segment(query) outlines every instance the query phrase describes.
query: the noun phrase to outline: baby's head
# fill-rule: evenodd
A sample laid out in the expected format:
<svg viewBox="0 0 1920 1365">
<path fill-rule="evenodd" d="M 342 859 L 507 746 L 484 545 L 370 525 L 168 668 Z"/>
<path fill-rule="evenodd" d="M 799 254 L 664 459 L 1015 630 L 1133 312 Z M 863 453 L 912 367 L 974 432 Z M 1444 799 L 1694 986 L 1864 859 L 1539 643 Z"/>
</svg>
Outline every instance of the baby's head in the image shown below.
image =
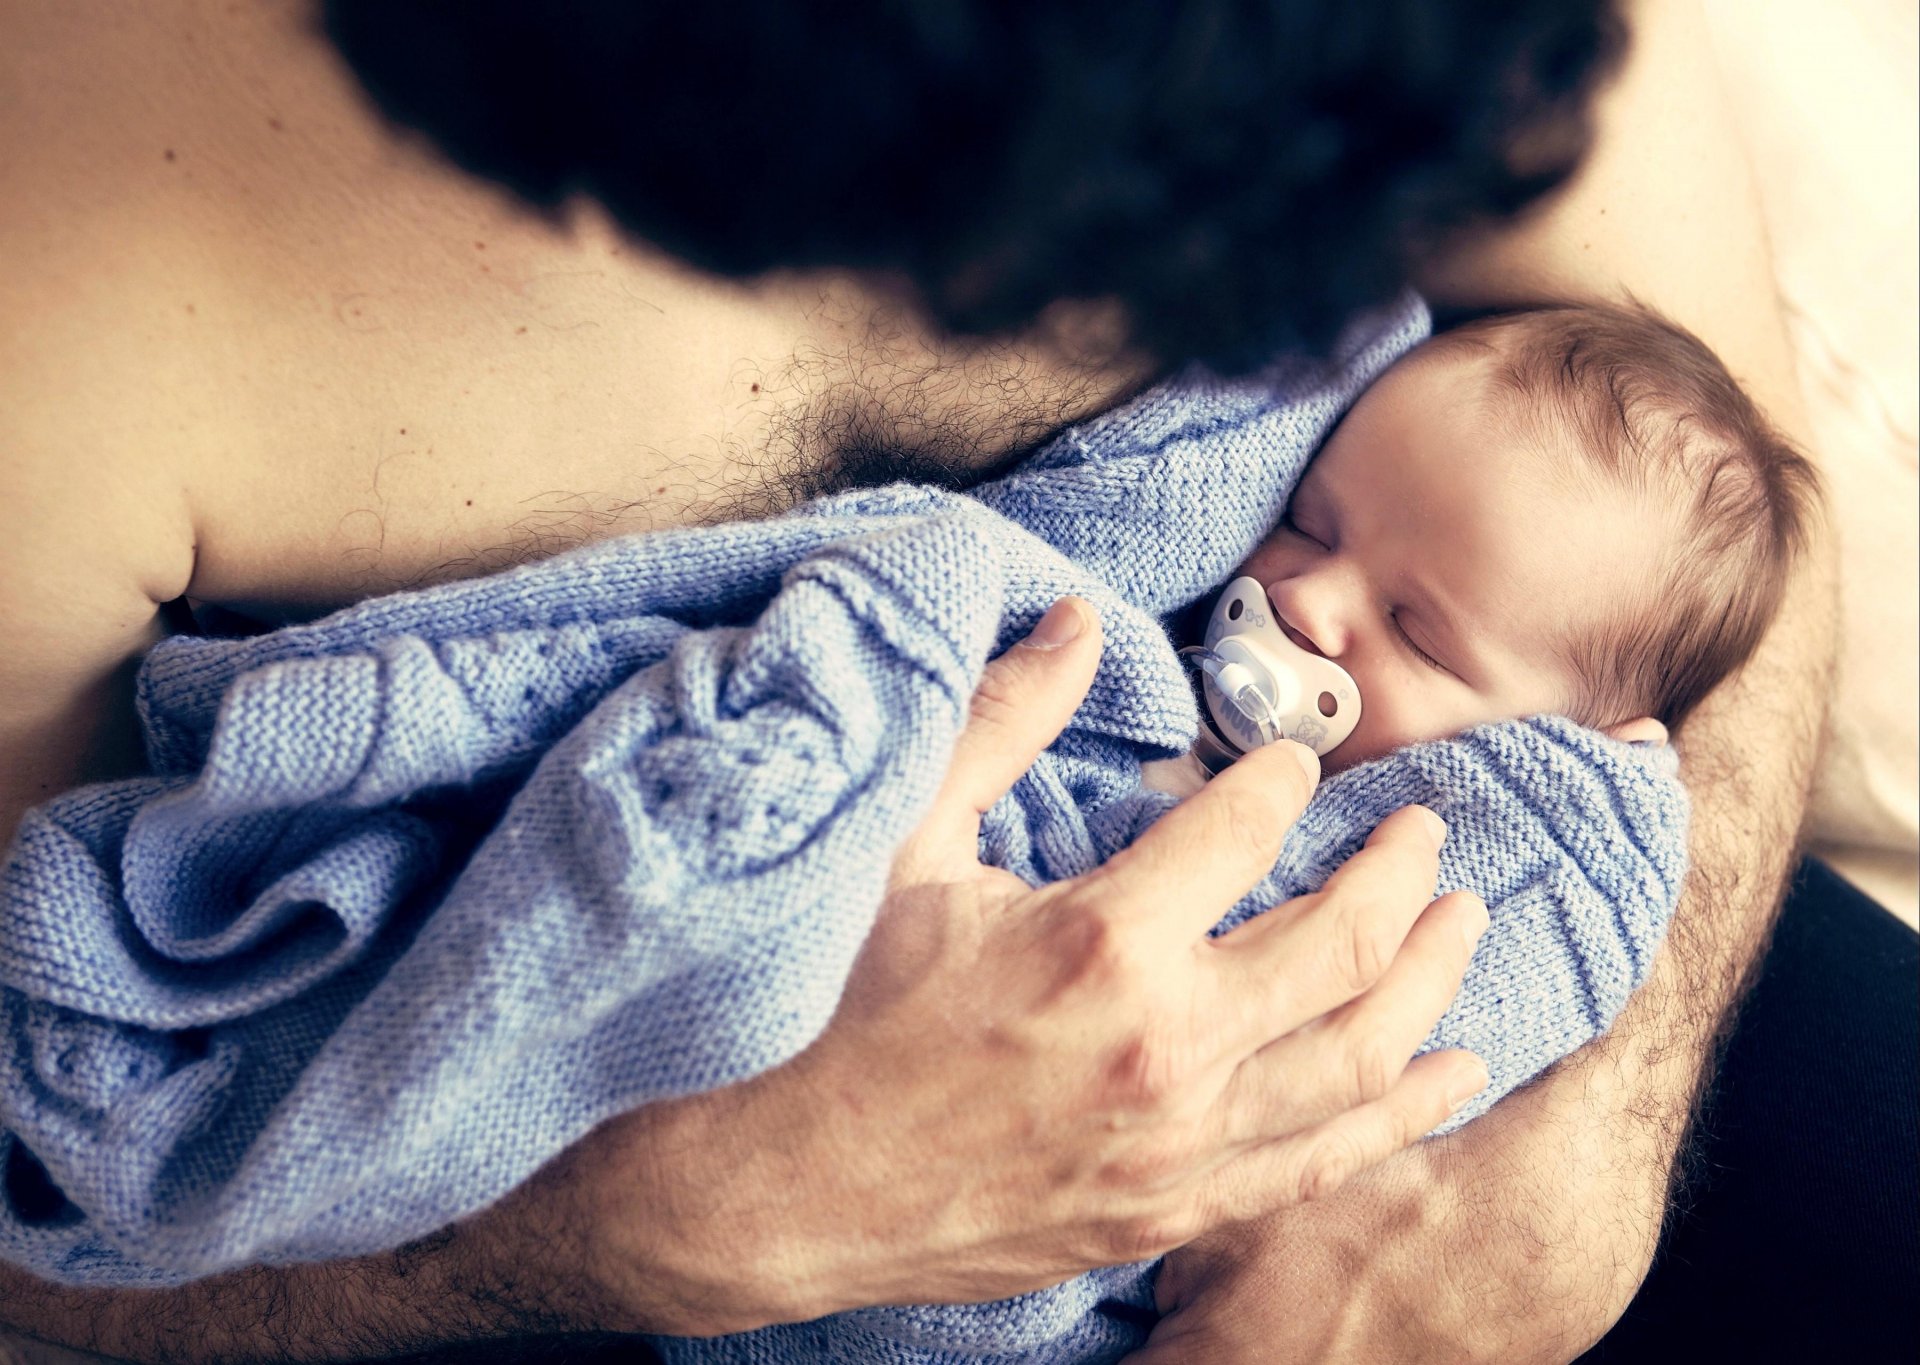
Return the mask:
<svg viewBox="0 0 1920 1365">
<path fill-rule="evenodd" d="M 1749 658 L 1775 613 L 1817 496 L 1813 469 L 1773 430 L 1708 349 L 1688 333 L 1639 308 L 1559 307 L 1496 316 L 1438 335 L 1395 364 L 1362 396 L 1309 466 L 1279 527 L 1238 572 L 1261 581 L 1293 642 L 1338 661 L 1357 681 L 1363 704 L 1358 729 L 1327 758 L 1337 768 L 1492 720 L 1551 712 L 1624 734 L 1660 732 L 1631 723 L 1649 717 L 1672 730 L 1715 685 Z"/>
</svg>

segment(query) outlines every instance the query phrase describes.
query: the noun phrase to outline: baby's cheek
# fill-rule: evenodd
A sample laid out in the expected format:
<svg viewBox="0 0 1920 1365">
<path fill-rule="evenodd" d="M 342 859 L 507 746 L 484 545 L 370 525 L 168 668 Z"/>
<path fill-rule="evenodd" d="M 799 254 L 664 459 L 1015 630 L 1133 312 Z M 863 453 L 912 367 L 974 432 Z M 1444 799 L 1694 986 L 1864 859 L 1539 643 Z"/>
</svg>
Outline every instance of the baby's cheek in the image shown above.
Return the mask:
<svg viewBox="0 0 1920 1365">
<path fill-rule="evenodd" d="M 1322 760 L 1323 772 L 1334 772 L 1377 758 L 1411 744 L 1451 735 L 1457 731 L 1449 719 L 1436 713 L 1438 709 L 1385 684 L 1371 686 L 1358 679 L 1362 701 L 1361 717 L 1352 735 Z"/>
</svg>

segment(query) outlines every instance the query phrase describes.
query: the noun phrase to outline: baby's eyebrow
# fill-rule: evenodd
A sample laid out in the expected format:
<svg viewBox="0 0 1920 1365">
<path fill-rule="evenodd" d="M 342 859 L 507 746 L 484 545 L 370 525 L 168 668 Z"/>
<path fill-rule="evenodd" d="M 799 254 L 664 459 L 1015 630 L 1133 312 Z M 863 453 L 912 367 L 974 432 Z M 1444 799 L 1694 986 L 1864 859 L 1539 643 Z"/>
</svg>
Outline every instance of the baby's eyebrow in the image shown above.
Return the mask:
<svg viewBox="0 0 1920 1365">
<path fill-rule="evenodd" d="M 1344 521 L 1341 500 L 1330 479 L 1315 476 L 1320 464 L 1317 458 L 1306 469 L 1287 501 L 1286 514 L 1290 517 L 1297 517 L 1304 504 L 1315 514 L 1330 518 L 1336 527 Z"/>
<path fill-rule="evenodd" d="M 1325 498 L 1331 494 L 1333 481 L 1326 473 L 1328 463 L 1324 457 L 1324 446 L 1305 466 L 1290 498 L 1299 496 L 1303 491 L 1311 490 L 1318 496 Z"/>
</svg>

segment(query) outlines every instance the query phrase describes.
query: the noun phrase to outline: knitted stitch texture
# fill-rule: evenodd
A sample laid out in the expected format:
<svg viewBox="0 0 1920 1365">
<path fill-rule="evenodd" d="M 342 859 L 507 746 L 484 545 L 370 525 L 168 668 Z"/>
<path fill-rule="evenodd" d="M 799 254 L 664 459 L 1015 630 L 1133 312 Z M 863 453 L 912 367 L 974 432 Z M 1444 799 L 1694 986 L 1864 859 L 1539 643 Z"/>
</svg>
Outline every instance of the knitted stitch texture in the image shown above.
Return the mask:
<svg viewBox="0 0 1920 1365">
<path fill-rule="evenodd" d="M 1036 884 L 1086 872 L 1139 835 L 1172 801 L 1140 786 L 1140 763 L 1186 751 L 1197 726 L 1191 686 L 1158 620 L 1215 588 L 1267 532 L 1311 452 L 1363 386 L 1426 331 L 1425 310 L 1412 300 L 1354 332 L 1330 364 L 1293 360 L 1233 384 L 1196 369 L 1069 433 L 976 498 L 904 486 L 828 499 L 775 521 L 612 540 L 494 577 L 375 600 L 315 623 L 242 640 L 175 638 L 152 652 L 139 681 L 152 776 L 72 792 L 28 814 L 0 874 L 0 1170 L 0 1256 L 76 1284 L 161 1284 L 247 1264 L 350 1256 L 399 1245 L 493 1202 L 601 1120 L 644 1103 L 730 1084 L 791 1058 L 824 1028 L 880 901 L 891 854 L 933 797 L 984 663 L 1068 592 L 1095 602 L 1107 637 L 1095 684 L 1069 728 L 983 823 L 982 856 Z M 1487 1060 L 1494 1081 L 1457 1123 L 1603 1029 L 1645 973 L 1683 878 L 1685 807 L 1670 754 L 1621 746 L 1563 721 L 1540 718 L 1409 750 L 1327 780 L 1267 877 L 1227 923 L 1318 884 L 1390 810 L 1419 799 L 1450 820 L 1441 884 L 1485 895 L 1494 921 L 1430 1046 L 1469 1046 Z M 1152 1271 L 1137 1265 L 987 1306 L 875 1309 L 713 1341 L 661 1341 L 669 1360 L 1111 1360 L 1137 1343 Z M 43 1171 L 66 1203 L 16 1196 Z"/>
</svg>

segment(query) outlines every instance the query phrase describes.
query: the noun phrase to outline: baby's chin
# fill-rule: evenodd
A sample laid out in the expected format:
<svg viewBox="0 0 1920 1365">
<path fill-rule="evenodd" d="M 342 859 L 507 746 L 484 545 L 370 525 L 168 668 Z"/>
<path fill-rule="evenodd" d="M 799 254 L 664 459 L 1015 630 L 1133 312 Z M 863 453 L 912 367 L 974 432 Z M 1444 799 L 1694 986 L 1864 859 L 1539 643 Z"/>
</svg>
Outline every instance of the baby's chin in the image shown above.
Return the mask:
<svg viewBox="0 0 1920 1365">
<path fill-rule="evenodd" d="M 1331 775 L 1379 758 L 1413 745 L 1452 737 L 1462 732 L 1461 728 L 1452 728 L 1436 725 L 1410 727 L 1403 725 L 1387 728 L 1370 728 L 1363 717 L 1362 723 L 1348 739 L 1321 757 L 1322 775 Z"/>
<path fill-rule="evenodd" d="M 1327 778 L 1385 756 L 1401 746 L 1391 746 L 1379 749 L 1356 749 L 1349 752 L 1349 746 L 1344 745 L 1321 757 L 1321 773 L 1323 779 Z"/>
<path fill-rule="evenodd" d="M 1321 769 L 1323 776 L 1328 776 L 1379 758 L 1412 744 L 1438 736 L 1418 735 L 1401 738 L 1356 734 L 1321 757 Z"/>
<path fill-rule="evenodd" d="M 1343 744 L 1327 754 L 1321 756 L 1320 763 L 1322 778 L 1328 777 L 1358 765 L 1377 755 L 1351 754 L 1345 752 L 1348 746 Z"/>
</svg>

